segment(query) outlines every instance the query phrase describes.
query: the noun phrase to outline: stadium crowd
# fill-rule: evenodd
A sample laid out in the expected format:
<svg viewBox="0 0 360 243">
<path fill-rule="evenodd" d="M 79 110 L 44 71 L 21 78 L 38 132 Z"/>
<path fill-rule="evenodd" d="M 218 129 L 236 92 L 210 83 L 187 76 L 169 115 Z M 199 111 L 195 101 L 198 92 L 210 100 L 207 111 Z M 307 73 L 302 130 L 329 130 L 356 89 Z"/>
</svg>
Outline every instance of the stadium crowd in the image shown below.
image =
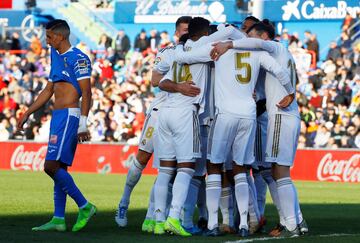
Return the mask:
<svg viewBox="0 0 360 243">
<path fill-rule="evenodd" d="M 165 31 L 160 33 L 155 29 L 147 33 L 144 29 L 136 38 L 132 46 L 124 30 L 120 30 L 114 39 L 104 35 L 99 40 L 97 52 L 91 52 L 84 43 L 80 42 L 77 47 L 90 55 L 93 63 L 92 84 L 93 102 L 89 118 L 91 141 L 126 142 L 130 144 L 137 144 L 145 118 L 145 113 L 157 90 L 152 88 L 150 82 L 151 72 L 157 49 L 165 47 L 174 43 L 174 38 Z M 325 60 L 309 69 L 298 68 L 299 82 L 297 88 L 297 97 L 300 108 L 302 122 L 299 140 L 299 147 L 332 148 L 360 148 L 360 45 L 359 38 L 351 38 L 355 30 L 348 31 L 350 26 L 357 21 L 348 16 L 344 20 L 341 37 L 337 42 L 332 42 Z M 19 139 L 41 141 L 47 141 L 50 124 L 52 102 L 35 113 L 27 123 L 24 134 L 16 131 L 16 121 L 26 108 L 46 85 L 49 72 L 49 53 L 45 47 L 39 49 L 39 41 L 35 38 L 26 54 L 13 53 L 6 51 L 0 53 L 0 140 Z M 285 44 L 294 55 L 311 51 L 316 54 L 316 60 L 319 61 L 319 44 L 315 35 L 309 31 L 305 32 L 306 39 L 301 41 L 296 33 L 291 34 L 284 30 L 282 34 L 278 36 L 278 40 Z M 1 40 L 0 49 L 9 50 L 21 50 L 18 33 L 14 33 L 11 37 Z"/>
</svg>

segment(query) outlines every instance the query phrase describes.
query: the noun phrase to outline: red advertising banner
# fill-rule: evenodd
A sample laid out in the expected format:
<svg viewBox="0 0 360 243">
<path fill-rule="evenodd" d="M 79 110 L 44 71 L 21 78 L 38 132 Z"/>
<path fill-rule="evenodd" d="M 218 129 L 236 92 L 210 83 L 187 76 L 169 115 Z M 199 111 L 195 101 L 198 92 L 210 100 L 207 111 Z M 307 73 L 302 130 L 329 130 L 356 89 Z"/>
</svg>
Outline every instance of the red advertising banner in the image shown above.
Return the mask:
<svg viewBox="0 0 360 243">
<path fill-rule="evenodd" d="M 360 150 L 322 150 L 306 149 L 297 151 L 295 162 L 291 170 L 291 175 L 293 179 L 298 180 L 325 181 L 342 182 L 360 182 Z M 80 144 L 77 149 L 76 154 L 71 171 L 81 172 L 100 173 L 104 174 L 111 173 L 127 173 L 127 169 L 133 162 L 135 158 L 138 147 L 118 144 Z M 42 171 L 46 154 L 47 145 L 42 143 L 12 142 L 0 142 L 1 149 L 0 156 L 0 169 Z M 152 167 L 152 160 L 143 172 L 146 174 L 156 174 L 157 170 Z"/>
<path fill-rule="evenodd" d="M 11 9 L 12 7 L 12 0 L 1 0 L 0 3 L 0 9 Z"/>
</svg>

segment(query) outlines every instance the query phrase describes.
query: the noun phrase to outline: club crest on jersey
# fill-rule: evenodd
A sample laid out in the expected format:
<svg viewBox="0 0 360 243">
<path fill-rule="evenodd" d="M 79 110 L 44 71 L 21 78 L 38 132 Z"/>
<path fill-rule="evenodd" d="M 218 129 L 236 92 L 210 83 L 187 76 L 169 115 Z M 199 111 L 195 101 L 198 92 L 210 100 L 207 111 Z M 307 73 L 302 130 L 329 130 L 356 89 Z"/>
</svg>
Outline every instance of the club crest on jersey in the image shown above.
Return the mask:
<svg viewBox="0 0 360 243">
<path fill-rule="evenodd" d="M 141 142 L 142 145 L 146 145 L 146 139 L 143 139 Z"/>
<path fill-rule="evenodd" d="M 155 61 L 154 62 L 155 65 L 159 63 L 160 61 L 161 63 L 161 57 L 156 57 Z"/>
<path fill-rule="evenodd" d="M 67 62 L 67 57 L 64 57 L 64 66 L 67 67 L 68 67 Z"/>
<path fill-rule="evenodd" d="M 52 144 L 56 144 L 57 142 L 57 137 L 58 139 L 57 135 L 50 135 L 49 143 L 50 142 Z"/>
<path fill-rule="evenodd" d="M 77 62 L 77 63 L 80 69 L 81 68 L 86 68 L 87 67 L 87 63 L 86 59 L 79 59 Z"/>
</svg>

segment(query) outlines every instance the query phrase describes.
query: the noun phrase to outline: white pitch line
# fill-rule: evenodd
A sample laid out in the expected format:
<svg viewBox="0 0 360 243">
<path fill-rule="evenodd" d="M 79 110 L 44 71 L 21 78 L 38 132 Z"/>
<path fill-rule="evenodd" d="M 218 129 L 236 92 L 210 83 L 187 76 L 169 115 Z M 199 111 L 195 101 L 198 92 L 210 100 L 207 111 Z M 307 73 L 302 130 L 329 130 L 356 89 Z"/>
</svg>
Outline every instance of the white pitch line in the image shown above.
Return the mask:
<svg viewBox="0 0 360 243">
<path fill-rule="evenodd" d="M 241 240 L 233 241 L 227 241 L 224 243 L 245 243 L 259 241 L 279 240 L 284 239 L 284 237 L 261 237 L 259 238 L 254 238 Z M 321 237 L 333 237 L 350 236 L 360 236 L 360 234 L 353 234 L 337 233 L 333 233 L 335 234 L 319 235 L 309 235 L 316 237 L 316 236 Z M 294 237 L 297 238 L 299 237 Z"/>
</svg>

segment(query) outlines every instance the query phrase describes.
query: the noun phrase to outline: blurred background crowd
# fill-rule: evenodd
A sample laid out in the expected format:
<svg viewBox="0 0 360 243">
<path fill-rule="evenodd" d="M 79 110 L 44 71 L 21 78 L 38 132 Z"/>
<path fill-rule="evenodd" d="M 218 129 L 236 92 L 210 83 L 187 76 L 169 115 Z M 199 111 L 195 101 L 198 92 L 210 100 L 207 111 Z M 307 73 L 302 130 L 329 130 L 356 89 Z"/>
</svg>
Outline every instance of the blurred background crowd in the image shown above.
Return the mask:
<svg viewBox="0 0 360 243">
<path fill-rule="evenodd" d="M 284 29 L 277 39 L 289 48 L 294 55 L 298 55 L 302 53 L 311 53 L 311 69 L 301 68 L 300 64 L 298 70 L 299 81 L 297 87 L 297 99 L 300 107 L 301 121 L 301 134 L 299 138 L 299 148 L 309 147 L 322 148 L 360 148 L 360 41 L 350 39 L 358 30 L 348 28 L 359 19 L 354 19 L 347 15 L 342 26 L 342 33 L 339 39 L 329 43 L 330 48 L 327 55 L 326 60 L 319 60 L 320 47 L 315 33 L 307 30 L 304 34 L 306 39 L 300 40 L 298 33 L 289 33 Z M 93 70 L 91 79 L 93 96 L 93 102 L 89 118 L 89 125 L 92 141 L 125 142 L 132 144 L 137 144 L 146 115 L 146 110 L 158 90 L 151 87 L 150 81 L 152 68 L 157 50 L 175 43 L 175 37 L 164 31 L 160 32 L 155 29 L 148 32 L 140 31 L 133 44 L 122 28 L 113 39 L 105 34 L 101 36 L 96 51 L 91 51 L 84 43 L 80 42 L 76 46 L 92 58 Z M 21 46 L 18 33 L 14 32 L 11 36 L 1 39 L 0 50 L 5 50 L 0 53 L 0 140 L 16 139 L 42 141 L 47 141 L 51 117 L 52 101 L 35 113 L 28 121 L 24 134 L 16 130 L 16 120 L 34 100 L 39 93 L 46 85 L 49 72 L 49 55 L 48 51 L 37 38 L 33 39 L 29 46 Z M 27 49 L 26 53 L 12 50 L 21 50 Z"/>
</svg>

